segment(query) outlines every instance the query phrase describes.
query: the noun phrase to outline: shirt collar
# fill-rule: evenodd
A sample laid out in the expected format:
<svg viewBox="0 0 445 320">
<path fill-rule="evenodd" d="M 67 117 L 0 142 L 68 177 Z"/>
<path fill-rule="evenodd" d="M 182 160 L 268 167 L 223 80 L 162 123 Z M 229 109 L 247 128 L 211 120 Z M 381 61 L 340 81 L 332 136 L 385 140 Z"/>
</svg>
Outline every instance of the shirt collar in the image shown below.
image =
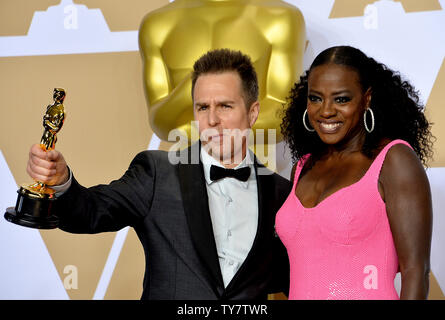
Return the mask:
<svg viewBox="0 0 445 320">
<path fill-rule="evenodd" d="M 207 152 L 201 144 L 200 158 L 204 168 L 204 174 L 207 185 L 209 185 L 214 182 L 210 178 L 210 169 L 212 165 L 224 168 L 224 166 L 217 160 L 207 153 Z M 253 163 L 254 156 L 252 151 L 248 147 L 247 150 L 246 155 L 241 163 L 234 168 L 235 169 L 246 167 L 251 167 L 251 171 L 249 179 L 245 182 L 241 181 L 237 181 L 240 183 L 247 189 L 249 185 L 249 182 L 255 175 Z"/>
</svg>

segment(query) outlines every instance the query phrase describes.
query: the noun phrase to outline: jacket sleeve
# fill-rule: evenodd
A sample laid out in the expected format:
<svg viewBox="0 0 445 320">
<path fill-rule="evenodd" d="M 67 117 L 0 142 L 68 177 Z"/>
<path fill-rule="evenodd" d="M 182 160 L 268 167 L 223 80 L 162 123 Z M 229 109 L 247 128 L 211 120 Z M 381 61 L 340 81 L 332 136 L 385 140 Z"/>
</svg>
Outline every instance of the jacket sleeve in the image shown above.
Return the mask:
<svg viewBox="0 0 445 320">
<path fill-rule="evenodd" d="M 282 292 L 288 297 L 290 280 L 290 271 L 289 260 L 286 248 L 285 247 L 276 233 L 274 231 L 274 237 L 272 241 L 273 249 L 273 272 L 274 278 L 271 284 L 272 284 L 269 290 L 270 293 L 277 293 Z M 292 189 L 292 183 L 275 173 L 275 186 L 274 190 L 275 208 L 274 217 L 287 198 Z"/>
<path fill-rule="evenodd" d="M 73 233 L 97 233 L 107 231 L 116 231 L 126 226 L 134 226 L 140 221 L 144 219 L 150 210 L 154 192 L 154 188 L 156 176 L 156 167 L 154 158 L 150 151 L 145 151 L 140 153 L 134 158 L 126 172 L 120 179 L 113 181 L 107 185 L 98 185 L 90 188 L 86 188 L 79 184 L 74 175 L 70 188 L 56 200 L 56 211 L 60 221 L 59 228 L 65 231 Z"/>
</svg>

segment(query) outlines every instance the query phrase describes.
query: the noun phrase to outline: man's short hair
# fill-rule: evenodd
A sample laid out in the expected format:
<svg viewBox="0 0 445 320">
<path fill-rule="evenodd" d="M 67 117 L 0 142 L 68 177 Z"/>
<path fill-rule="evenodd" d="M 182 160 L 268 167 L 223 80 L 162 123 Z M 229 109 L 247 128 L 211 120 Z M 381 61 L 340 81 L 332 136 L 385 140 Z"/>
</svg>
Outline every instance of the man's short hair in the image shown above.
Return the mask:
<svg viewBox="0 0 445 320">
<path fill-rule="evenodd" d="M 195 84 L 199 76 L 206 74 L 215 74 L 234 71 L 240 76 L 242 85 L 244 102 L 248 108 L 258 99 L 259 90 L 258 85 L 257 75 L 251 61 L 250 57 L 244 54 L 240 51 L 236 51 L 225 48 L 208 51 L 208 52 L 203 55 L 194 63 L 192 77 L 192 99 L 193 97 Z"/>
</svg>

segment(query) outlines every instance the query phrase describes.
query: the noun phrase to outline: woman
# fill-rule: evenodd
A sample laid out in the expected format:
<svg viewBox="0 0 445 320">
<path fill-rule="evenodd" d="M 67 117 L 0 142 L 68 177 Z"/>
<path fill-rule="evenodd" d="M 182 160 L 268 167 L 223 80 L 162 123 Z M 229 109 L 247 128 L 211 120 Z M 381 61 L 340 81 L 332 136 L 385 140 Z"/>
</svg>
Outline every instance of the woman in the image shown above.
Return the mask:
<svg viewBox="0 0 445 320">
<path fill-rule="evenodd" d="M 327 49 L 317 56 L 310 68 L 291 91 L 282 124 L 282 131 L 296 163 L 293 170 L 294 184 L 291 193 L 276 216 L 276 229 L 288 252 L 290 263 L 290 299 L 400 299 L 394 287 L 394 276 L 401 271 L 401 299 L 426 299 L 428 294 L 432 221 L 432 207 L 429 183 L 423 165 L 432 154 L 430 126 L 423 114 L 423 108 L 413 87 L 396 73 L 353 47 L 341 46 Z"/>
</svg>

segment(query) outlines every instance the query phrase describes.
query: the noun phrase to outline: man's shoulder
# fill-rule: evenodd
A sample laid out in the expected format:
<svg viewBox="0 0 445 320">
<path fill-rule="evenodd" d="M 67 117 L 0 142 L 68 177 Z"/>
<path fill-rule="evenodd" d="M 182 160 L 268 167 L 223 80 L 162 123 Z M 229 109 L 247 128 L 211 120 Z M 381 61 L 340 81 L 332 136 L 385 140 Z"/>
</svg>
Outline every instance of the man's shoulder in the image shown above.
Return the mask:
<svg viewBox="0 0 445 320">
<path fill-rule="evenodd" d="M 282 176 L 278 173 L 273 171 L 260 162 L 255 157 L 257 176 L 265 176 L 272 180 L 275 184 L 280 185 L 281 185 L 286 188 L 287 187 L 291 185 L 291 183 L 289 180 Z"/>
<path fill-rule="evenodd" d="M 292 186 L 292 185 L 291 181 L 284 177 L 278 173 L 274 172 L 273 171 L 271 175 L 274 180 L 276 184 L 283 186 L 284 188 L 288 188 L 288 187 Z"/>
<path fill-rule="evenodd" d="M 173 150 L 169 151 L 159 150 L 145 150 L 138 153 L 135 157 L 133 161 L 141 161 L 153 163 L 155 165 L 165 165 L 174 166 L 180 164 L 199 164 L 199 152 L 189 147 L 184 150 Z"/>
<path fill-rule="evenodd" d="M 136 158 L 146 158 L 159 159 L 166 158 L 168 157 L 168 153 L 167 151 L 159 150 L 142 150 L 144 151 L 140 151 L 135 157 Z"/>
<path fill-rule="evenodd" d="M 139 164 L 141 165 L 156 166 L 156 167 L 168 162 L 168 153 L 167 151 L 159 150 L 143 150 L 136 154 L 136 155 L 131 162 L 130 166 Z"/>
</svg>

